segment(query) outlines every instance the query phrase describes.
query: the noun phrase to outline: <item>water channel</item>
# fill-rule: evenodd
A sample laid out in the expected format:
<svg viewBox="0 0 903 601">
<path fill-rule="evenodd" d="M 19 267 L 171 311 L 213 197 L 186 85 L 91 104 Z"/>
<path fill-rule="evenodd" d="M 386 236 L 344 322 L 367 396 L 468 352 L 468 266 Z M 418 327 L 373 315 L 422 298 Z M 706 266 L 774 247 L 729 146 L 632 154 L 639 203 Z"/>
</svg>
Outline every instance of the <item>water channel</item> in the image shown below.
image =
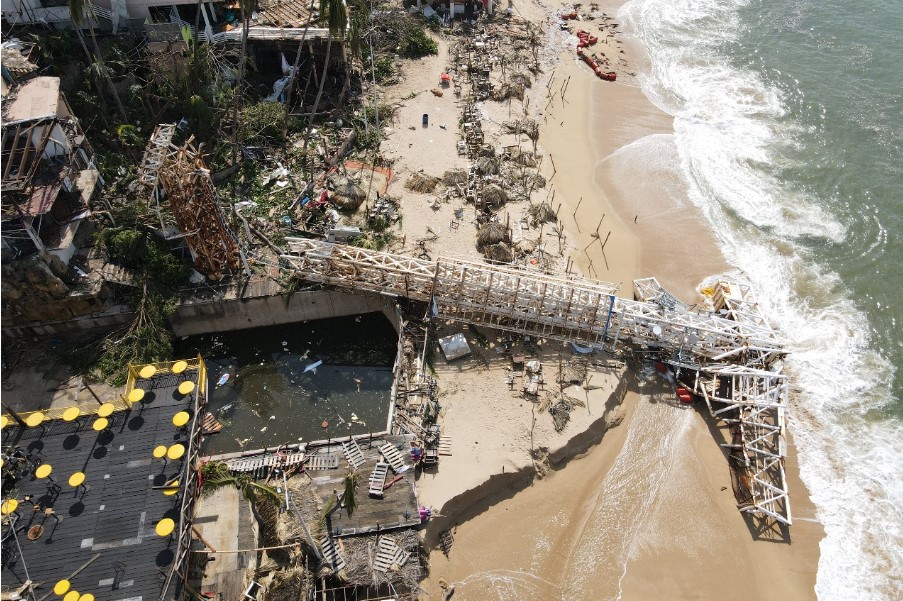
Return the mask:
<svg viewBox="0 0 903 601">
<path fill-rule="evenodd" d="M 353 317 L 338 318 L 188 337 L 176 343 L 177 356 L 192 356 L 200 352 L 207 363 L 209 374 L 209 409 L 224 426 L 222 432 L 207 437 L 203 447 L 204 454 L 215 454 L 268 447 L 273 448 L 280 444 L 340 437 L 384 430 L 386 426 L 397 338 L 394 328 L 380 312 Z"/>
</svg>

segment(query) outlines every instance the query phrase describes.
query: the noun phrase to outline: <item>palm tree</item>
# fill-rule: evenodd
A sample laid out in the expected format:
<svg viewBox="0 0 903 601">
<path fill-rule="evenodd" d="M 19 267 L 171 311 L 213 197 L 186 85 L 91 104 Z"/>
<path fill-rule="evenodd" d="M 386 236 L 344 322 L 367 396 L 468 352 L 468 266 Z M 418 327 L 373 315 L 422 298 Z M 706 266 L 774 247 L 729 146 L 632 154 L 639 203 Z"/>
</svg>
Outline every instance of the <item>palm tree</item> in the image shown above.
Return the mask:
<svg viewBox="0 0 903 601">
<path fill-rule="evenodd" d="M 291 105 L 296 75 L 298 71 L 303 48 L 304 44 L 306 40 L 315 5 L 316 0 L 311 0 L 309 11 L 309 15 L 296 53 L 289 81 L 287 85 L 288 90 L 285 104 L 286 110 L 283 125 L 283 143 L 287 142 L 287 135 L 289 111 L 291 109 Z"/>
<path fill-rule="evenodd" d="M 310 117 L 305 135 L 305 148 L 308 146 L 311 129 L 312 131 L 313 121 L 317 113 L 327 77 L 331 53 L 331 49 L 333 37 L 344 33 L 347 25 L 347 11 L 343 0 L 320 0 L 320 15 L 327 15 L 327 22 L 329 31 L 326 56 L 322 75 L 320 79 L 318 91 Z"/>
<path fill-rule="evenodd" d="M 347 512 L 349 518 L 351 517 L 357 506 L 355 495 L 355 488 L 358 477 L 357 471 L 349 470 L 344 479 L 344 490 L 343 505 Z"/>
<path fill-rule="evenodd" d="M 268 500 L 278 507 L 282 504 L 282 498 L 276 490 L 269 486 L 255 482 L 249 473 L 233 474 L 226 463 L 218 461 L 211 461 L 204 464 L 201 469 L 201 473 L 203 480 L 202 488 L 204 497 L 222 488 L 229 486 L 233 486 L 239 490 L 244 498 L 254 503 L 260 498 Z"/>
<path fill-rule="evenodd" d="M 257 10 L 257 0 L 239 0 L 242 23 L 242 32 L 238 79 L 233 90 L 233 120 L 232 143 L 232 161 L 233 165 L 237 164 L 238 158 L 238 114 L 240 101 L 242 97 L 242 89 L 244 81 L 247 58 L 247 43 L 250 17 L 253 12 Z"/>
<path fill-rule="evenodd" d="M 97 62 L 97 69 L 106 80 L 123 121 L 127 122 L 128 118 L 120 98 L 110 76 L 110 72 L 105 65 L 103 55 L 97 41 L 92 20 L 95 16 L 94 6 L 92 0 L 69 0 L 70 18 L 75 25 L 77 35 L 82 44 L 84 50 L 88 53 L 89 59 L 93 62 L 85 44 L 81 30 L 85 21 L 86 12 L 90 17 L 87 22 Z"/>
</svg>

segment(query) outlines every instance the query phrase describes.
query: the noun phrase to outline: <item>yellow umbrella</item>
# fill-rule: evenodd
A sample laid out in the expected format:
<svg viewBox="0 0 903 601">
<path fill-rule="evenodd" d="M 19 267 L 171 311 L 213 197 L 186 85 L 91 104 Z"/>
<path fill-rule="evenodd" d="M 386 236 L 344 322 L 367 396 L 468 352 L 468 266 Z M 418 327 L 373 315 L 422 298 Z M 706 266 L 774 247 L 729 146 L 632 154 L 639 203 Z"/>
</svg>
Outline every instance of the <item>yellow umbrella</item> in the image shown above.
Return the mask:
<svg viewBox="0 0 903 601">
<path fill-rule="evenodd" d="M 35 471 L 35 476 L 39 479 L 48 478 L 52 472 L 52 466 L 48 463 L 44 463 L 37 467 Z"/>
<path fill-rule="evenodd" d="M 78 601 L 94 601 L 95 598 L 93 594 L 89 593 L 86 593 L 81 595 Z"/>
<path fill-rule="evenodd" d="M 190 393 L 194 390 L 195 386 L 194 382 L 189 381 L 185 381 L 178 386 L 178 390 L 180 394 L 186 395 Z"/>
<path fill-rule="evenodd" d="M 63 579 L 56 583 L 53 589 L 54 594 L 62 596 L 70 590 L 71 584 L 69 580 Z"/>
<path fill-rule="evenodd" d="M 185 411 L 181 411 L 174 415 L 172 419 L 173 424 L 177 427 L 181 427 L 185 426 L 188 422 L 190 418 L 189 413 Z"/>
<path fill-rule="evenodd" d="M 144 379 L 151 378 L 155 374 L 157 370 L 154 365 L 146 365 L 139 371 L 139 376 Z"/>
<path fill-rule="evenodd" d="M 80 410 L 78 406 L 74 406 L 66 409 L 63 414 L 63 420 L 66 422 L 71 422 L 78 418 L 80 414 Z"/>
<path fill-rule="evenodd" d="M 97 415 L 102 418 L 108 417 L 115 411 L 115 406 L 111 402 L 106 402 L 101 405 L 97 412 Z"/>
<path fill-rule="evenodd" d="M 176 495 L 179 491 L 179 484 L 180 484 L 179 480 L 175 480 L 169 485 L 163 489 L 163 494 L 167 496 L 172 496 Z"/>
<path fill-rule="evenodd" d="M 133 404 L 139 402 L 144 399 L 145 394 L 145 390 L 138 388 L 134 388 L 128 393 L 127 398 L 128 402 Z"/>
<path fill-rule="evenodd" d="M 158 536 L 164 537 L 170 535 L 174 529 L 174 521 L 170 518 L 164 518 L 156 525 L 155 530 Z"/>
<path fill-rule="evenodd" d="M 109 420 L 104 417 L 100 417 L 94 421 L 92 427 L 95 431 L 100 432 L 106 429 L 109 425 Z"/>
<path fill-rule="evenodd" d="M 18 505 L 18 501 L 15 499 L 9 499 L 0 504 L 0 512 L 3 515 L 7 515 L 11 513 L 17 509 Z"/>
<path fill-rule="evenodd" d="M 74 590 L 69 590 L 71 591 L 67 592 L 63 598 L 63 601 L 78 601 L 81 594 Z"/>
<path fill-rule="evenodd" d="M 186 361 L 181 360 L 176 362 L 175 362 L 172 368 L 172 372 L 175 374 L 181 374 L 187 369 L 188 365 Z"/>
<path fill-rule="evenodd" d="M 168 449 L 167 454 L 168 459 L 173 460 L 178 460 L 183 456 L 185 452 L 185 448 L 183 444 L 178 443 L 173 445 Z"/>
<path fill-rule="evenodd" d="M 74 472 L 70 477 L 68 481 L 69 485 L 73 487 L 77 487 L 83 484 L 85 479 L 85 474 L 82 472 Z"/>
<path fill-rule="evenodd" d="M 160 459 L 166 456 L 168 448 L 164 445 L 159 445 L 153 449 L 152 453 L 154 458 Z"/>
<path fill-rule="evenodd" d="M 44 414 L 41 412 L 34 412 L 27 417 L 25 421 L 29 427 L 36 427 L 42 424 L 45 418 Z"/>
<path fill-rule="evenodd" d="M 9 419 L 5 414 L 1 416 L 0 417 L 0 423 L 2 423 L 2 428 L 5 428 L 9 423 Z"/>
</svg>

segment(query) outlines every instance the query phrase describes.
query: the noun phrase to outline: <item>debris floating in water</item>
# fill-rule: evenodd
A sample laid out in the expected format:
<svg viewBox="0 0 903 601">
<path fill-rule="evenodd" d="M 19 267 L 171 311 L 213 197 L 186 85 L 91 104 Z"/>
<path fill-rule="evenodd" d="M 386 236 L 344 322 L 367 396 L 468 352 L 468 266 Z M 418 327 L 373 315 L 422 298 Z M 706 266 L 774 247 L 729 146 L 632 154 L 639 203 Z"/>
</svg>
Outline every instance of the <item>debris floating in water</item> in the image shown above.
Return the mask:
<svg viewBox="0 0 903 601">
<path fill-rule="evenodd" d="M 320 425 L 324 428 L 326 428 L 329 426 L 329 422 L 327 420 L 323 420 L 322 424 Z"/>
<path fill-rule="evenodd" d="M 309 365 L 304 368 L 303 373 L 312 372 L 316 375 L 316 370 L 323 362 L 324 361 L 320 360 Z"/>
<path fill-rule="evenodd" d="M 266 432 L 268 428 L 269 427 L 265 426 L 259 430 L 261 431 L 259 432 Z"/>
<path fill-rule="evenodd" d="M 216 386 L 217 388 L 222 386 L 226 384 L 229 380 L 231 376 L 229 373 L 224 373 L 219 379 L 217 382 Z"/>
</svg>

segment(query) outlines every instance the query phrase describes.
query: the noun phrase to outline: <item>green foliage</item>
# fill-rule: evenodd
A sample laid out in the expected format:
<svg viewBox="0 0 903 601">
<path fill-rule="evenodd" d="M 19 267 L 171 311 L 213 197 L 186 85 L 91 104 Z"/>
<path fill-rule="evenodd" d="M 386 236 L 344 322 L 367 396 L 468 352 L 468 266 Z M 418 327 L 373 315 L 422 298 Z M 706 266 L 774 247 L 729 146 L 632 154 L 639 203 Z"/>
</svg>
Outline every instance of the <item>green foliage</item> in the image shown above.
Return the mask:
<svg viewBox="0 0 903 601">
<path fill-rule="evenodd" d="M 254 503 L 260 500 L 271 502 L 278 507 L 282 505 L 283 498 L 273 487 L 255 482 L 249 473 L 232 474 L 225 462 L 215 461 L 210 461 L 203 464 L 201 468 L 202 482 L 202 495 L 207 496 L 224 487 L 233 486 L 241 492 L 244 498 Z"/>
<path fill-rule="evenodd" d="M 343 0 L 320 0 L 320 15 L 325 16 L 329 30 L 333 34 L 343 33 L 347 26 L 348 16 Z"/>
<path fill-rule="evenodd" d="M 201 96 L 193 95 L 188 99 L 188 116 L 193 130 L 203 139 L 208 139 L 211 134 L 214 117 L 213 111 Z"/>
<path fill-rule="evenodd" d="M 150 363 L 170 358 L 173 350 L 171 336 L 167 328 L 167 321 L 176 308 L 177 298 L 176 292 L 187 276 L 189 267 L 171 253 L 164 243 L 146 232 L 135 229 L 110 229 L 102 230 L 97 242 L 106 249 L 111 259 L 119 262 L 133 270 L 141 286 L 124 294 L 124 300 L 135 309 L 136 317 L 132 324 L 122 333 L 105 338 L 100 345 L 95 363 L 91 369 L 93 376 L 116 385 L 124 383 L 127 363 Z"/>
<path fill-rule="evenodd" d="M 281 102 L 262 102 L 246 105 L 239 113 L 239 143 L 243 145 L 256 145 L 263 146 L 274 145 L 281 142 L 282 124 L 286 116 L 286 108 Z M 297 127 L 293 118 L 289 118 L 290 128 Z"/>
<path fill-rule="evenodd" d="M 349 245 L 371 250 L 381 250 L 393 242 L 395 238 L 395 234 L 390 231 L 377 232 L 369 231 L 362 236 L 355 238 L 349 242 Z"/>
<path fill-rule="evenodd" d="M 351 517 L 357 506 L 355 495 L 355 487 L 357 479 L 357 475 L 354 471 L 349 471 L 344 478 L 344 490 L 343 505 L 349 517 Z"/>
<path fill-rule="evenodd" d="M 438 47 L 437 42 L 428 35 L 422 25 L 416 27 L 412 27 L 407 30 L 399 43 L 397 50 L 400 56 L 413 59 L 429 55 L 434 55 L 438 53 Z"/>
<path fill-rule="evenodd" d="M 126 124 L 118 125 L 117 132 L 117 136 L 122 143 L 128 146 L 139 147 L 143 147 L 146 143 L 146 139 L 141 134 L 137 127 Z"/>
<path fill-rule="evenodd" d="M 378 58 L 374 62 L 374 74 L 377 83 L 383 83 L 389 80 L 395 76 L 395 70 L 393 57 L 388 56 Z"/>
<path fill-rule="evenodd" d="M 426 20 L 426 24 L 429 29 L 437 34 L 440 31 L 441 22 L 438 16 L 434 14 Z"/>
<path fill-rule="evenodd" d="M 36 44 L 36 49 L 39 54 L 41 64 L 57 68 L 61 66 L 78 60 L 77 56 L 74 52 L 75 43 L 70 32 L 61 30 L 48 33 L 49 32 L 33 33 L 28 35 Z"/>
<path fill-rule="evenodd" d="M 163 242 L 145 232 L 132 229 L 120 230 L 106 229 L 99 240 L 104 244 L 111 259 L 120 262 L 127 267 L 143 273 L 147 280 L 149 287 L 164 295 L 174 293 L 187 277 L 189 268 L 167 249 Z"/>
</svg>

